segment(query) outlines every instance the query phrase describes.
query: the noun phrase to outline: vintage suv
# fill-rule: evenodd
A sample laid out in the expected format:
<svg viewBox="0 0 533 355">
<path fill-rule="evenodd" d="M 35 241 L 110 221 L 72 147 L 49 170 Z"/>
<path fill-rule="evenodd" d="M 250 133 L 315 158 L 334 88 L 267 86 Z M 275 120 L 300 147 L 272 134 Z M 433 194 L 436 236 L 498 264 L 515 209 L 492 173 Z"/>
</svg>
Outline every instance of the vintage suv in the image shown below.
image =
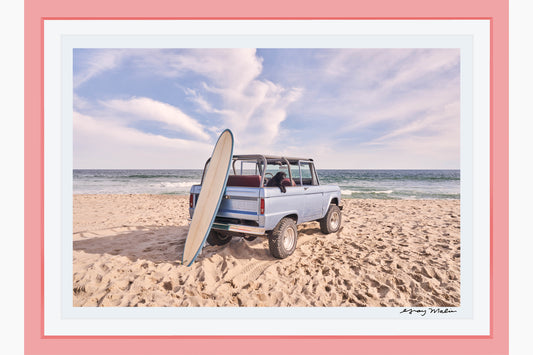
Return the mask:
<svg viewBox="0 0 533 355">
<path fill-rule="evenodd" d="M 318 221 L 322 232 L 327 234 L 339 231 L 341 223 L 341 192 L 338 186 L 320 184 L 314 165 L 313 159 L 258 155 L 234 155 L 227 182 L 227 186 L 207 241 L 211 245 L 225 245 L 235 236 L 242 237 L 250 241 L 259 236 L 268 237 L 271 256 L 282 259 L 288 257 L 294 252 L 297 242 L 297 225 L 308 221 Z M 281 170 L 287 177 L 281 182 L 287 192 L 282 192 L 280 187 L 267 187 L 268 181 Z M 192 219 L 198 196 L 201 190 L 201 185 L 193 185 L 190 191 L 190 205 L 189 212 Z M 204 169 L 204 174 L 209 163 L 208 159 Z"/>
</svg>

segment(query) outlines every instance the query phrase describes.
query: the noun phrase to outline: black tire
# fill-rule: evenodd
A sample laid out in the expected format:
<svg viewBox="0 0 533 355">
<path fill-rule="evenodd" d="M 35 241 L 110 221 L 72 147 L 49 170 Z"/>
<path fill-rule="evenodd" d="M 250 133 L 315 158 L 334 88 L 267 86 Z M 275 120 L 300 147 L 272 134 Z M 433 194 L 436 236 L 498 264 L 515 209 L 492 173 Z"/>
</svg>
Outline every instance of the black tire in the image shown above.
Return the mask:
<svg viewBox="0 0 533 355">
<path fill-rule="evenodd" d="M 341 225 L 342 216 L 339 208 L 336 204 L 331 204 L 326 214 L 323 218 L 319 220 L 322 233 L 327 234 L 333 233 L 338 231 Z"/>
<path fill-rule="evenodd" d="M 208 245 L 209 244 L 213 246 L 219 246 L 224 245 L 230 242 L 232 238 L 232 236 L 228 234 L 222 234 L 222 233 L 211 230 L 207 238 Z"/>
<path fill-rule="evenodd" d="M 297 231 L 296 222 L 292 219 L 287 217 L 282 219 L 274 229 L 269 234 L 269 246 L 270 252 L 272 256 L 279 259 L 283 259 L 291 255 L 295 251 L 297 242 Z"/>
<path fill-rule="evenodd" d="M 244 239 L 248 241 L 252 241 L 256 239 L 258 237 L 256 236 L 245 236 Z"/>
</svg>

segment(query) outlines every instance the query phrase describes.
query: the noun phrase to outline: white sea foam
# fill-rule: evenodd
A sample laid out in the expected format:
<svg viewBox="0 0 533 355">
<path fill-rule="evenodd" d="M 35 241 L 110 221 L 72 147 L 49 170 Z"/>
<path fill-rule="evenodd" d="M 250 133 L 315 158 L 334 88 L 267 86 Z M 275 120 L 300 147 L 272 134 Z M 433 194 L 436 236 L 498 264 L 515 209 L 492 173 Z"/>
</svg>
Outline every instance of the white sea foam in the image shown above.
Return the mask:
<svg viewBox="0 0 533 355">
<path fill-rule="evenodd" d="M 388 191 L 373 191 L 370 193 L 383 194 L 390 194 L 394 191 L 390 190 L 386 190 Z"/>
<path fill-rule="evenodd" d="M 350 190 L 341 190 L 341 194 L 344 195 L 360 194 L 389 194 L 393 193 L 393 190 L 379 191 L 368 191 Z"/>
<path fill-rule="evenodd" d="M 341 187 L 342 198 L 388 199 L 392 198 L 403 199 L 460 199 L 460 173 L 457 169 L 452 171 L 430 170 L 426 171 L 410 170 L 393 170 L 389 171 L 379 170 L 324 170 L 318 172 L 323 185 L 336 185 Z M 180 170 L 74 170 L 73 179 L 73 189 L 75 194 L 96 193 L 118 193 L 176 194 L 187 195 L 192 185 L 199 184 L 202 177 L 202 169 L 190 170 L 184 169 Z"/>
<path fill-rule="evenodd" d="M 162 182 L 158 185 L 154 185 L 154 186 L 158 186 L 166 188 L 189 188 L 194 185 L 199 184 L 200 184 L 200 182 L 190 181 L 188 182 Z"/>
</svg>

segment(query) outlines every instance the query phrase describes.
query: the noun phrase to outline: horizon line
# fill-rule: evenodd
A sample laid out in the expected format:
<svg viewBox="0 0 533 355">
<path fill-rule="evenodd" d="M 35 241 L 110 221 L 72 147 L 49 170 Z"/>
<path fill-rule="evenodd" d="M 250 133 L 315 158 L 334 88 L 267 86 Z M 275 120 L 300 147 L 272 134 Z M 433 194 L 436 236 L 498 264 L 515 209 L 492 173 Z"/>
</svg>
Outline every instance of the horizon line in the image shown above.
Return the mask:
<svg viewBox="0 0 533 355">
<path fill-rule="evenodd" d="M 462 170 L 459 168 L 316 168 L 316 170 Z M 203 168 L 74 168 L 71 170 L 203 170 Z"/>
</svg>

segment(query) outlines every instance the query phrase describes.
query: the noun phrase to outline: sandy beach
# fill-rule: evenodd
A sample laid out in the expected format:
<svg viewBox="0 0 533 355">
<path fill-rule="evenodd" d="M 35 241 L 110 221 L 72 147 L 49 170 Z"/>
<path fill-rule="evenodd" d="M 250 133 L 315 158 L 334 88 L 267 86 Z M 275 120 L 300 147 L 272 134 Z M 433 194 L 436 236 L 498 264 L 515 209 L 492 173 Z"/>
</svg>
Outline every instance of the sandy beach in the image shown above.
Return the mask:
<svg viewBox="0 0 533 355">
<path fill-rule="evenodd" d="M 159 307 L 210 306 L 234 307 L 290 306 L 317 307 L 341 306 L 358 307 L 454 307 L 460 305 L 460 200 L 374 200 L 344 199 L 342 228 L 337 234 L 322 235 L 317 221 L 300 225 L 298 244 L 294 255 L 280 261 L 269 255 L 267 239 L 259 238 L 251 242 L 236 237 L 226 246 L 206 246 L 191 267 L 180 265 L 181 257 L 188 229 L 188 196 L 164 195 L 73 195 L 73 305 L 89 307 L 104 306 L 120 307 L 153 306 Z"/>
</svg>

